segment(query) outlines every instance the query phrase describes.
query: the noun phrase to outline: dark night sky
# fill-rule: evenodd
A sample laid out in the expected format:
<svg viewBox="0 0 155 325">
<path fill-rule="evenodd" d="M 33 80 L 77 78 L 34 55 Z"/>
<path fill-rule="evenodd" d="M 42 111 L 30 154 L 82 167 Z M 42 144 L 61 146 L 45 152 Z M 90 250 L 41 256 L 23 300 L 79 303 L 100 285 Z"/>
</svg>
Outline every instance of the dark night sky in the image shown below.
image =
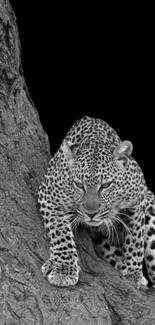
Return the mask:
<svg viewBox="0 0 155 325">
<path fill-rule="evenodd" d="M 38 1 L 32 8 L 32 0 L 26 1 L 10 0 L 16 15 L 22 50 L 22 64 L 27 86 L 33 101 L 39 113 L 41 122 L 49 136 L 52 152 L 58 148 L 63 138 L 70 127 L 76 120 L 86 115 L 97 117 L 106 121 L 116 130 L 122 139 L 132 141 L 134 148 L 133 156 L 139 163 L 144 172 L 148 185 L 155 190 L 155 186 L 153 181 L 155 160 L 154 153 L 154 118 L 153 75 L 152 68 L 153 64 L 151 36 L 149 32 L 151 22 L 137 20 L 137 16 L 132 16 L 132 22 L 126 17 L 117 20 L 112 24 L 111 12 L 105 23 L 105 18 L 108 14 L 100 15 L 100 11 L 89 14 L 88 9 L 77 7 L 68 8 L 59 3 L 56 9 L 50 2 L 44 6 Z"/>
</svg>

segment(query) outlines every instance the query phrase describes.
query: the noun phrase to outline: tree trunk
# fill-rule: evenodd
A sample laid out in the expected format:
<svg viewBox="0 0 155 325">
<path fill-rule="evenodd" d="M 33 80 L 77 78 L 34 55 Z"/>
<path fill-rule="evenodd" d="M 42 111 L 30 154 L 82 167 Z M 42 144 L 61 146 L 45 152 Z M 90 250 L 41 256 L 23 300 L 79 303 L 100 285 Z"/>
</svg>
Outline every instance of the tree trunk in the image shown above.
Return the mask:
<svg viewBox="0 0 155 325">
<path fill-rule="evenodd" d="M 155 289 L 142 290 L 138 291 L 132 284 L 121 276 L 118 271 L 108 265 L 98 258 L 93 249 L 91 240 L 87 231 L 83 229 L 79 229 L 76 234 L 76 242 L 80 258 L 81 266 L 80 280 L 75 287 L 61 288 L 50 285 L 47 280 L 43 278 L 40 268 L 44 261 L 48 258 L 49 244 L 37 206 L 37 191 L 39 182 L 47 167 L 50 157 L 49 140 L 40 123 L 38 115 L 27 89 L 21 67 L 20 46 L 15 16 L 8 0 L 0 0 L 0 35 L 1 39 L 0 64 L 0 280 L 0 325 L 78 325 L 123 325 L 132 324 L 139 325 L 155 325 Z"/>
</svg>

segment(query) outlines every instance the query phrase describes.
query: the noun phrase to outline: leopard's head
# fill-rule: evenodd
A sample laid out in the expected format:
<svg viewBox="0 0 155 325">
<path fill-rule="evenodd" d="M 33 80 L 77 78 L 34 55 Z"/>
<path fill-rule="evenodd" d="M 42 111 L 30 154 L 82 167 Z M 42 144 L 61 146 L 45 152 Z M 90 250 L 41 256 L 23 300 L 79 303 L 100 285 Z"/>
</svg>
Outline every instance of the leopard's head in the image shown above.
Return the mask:
<svg viewBox="0 0 155 325">
<path fill-rule="evenodd" d="M 108 144 L 104 145 L 98 141 L 94 141 L 86 144 L 77 150 L 72 149 L 65 140 L 63 144 L 63 148 L 68 164 L 70 177 L 70 181 L 72 188 L 74 200 L 74 205 L 76 212 L 76 217 L 77 223 L 84 223 L 90 226 L 98 226 L 105 225 L 109 226 L 112 221 L 117 215 L 120 210 L 128 206 L 136 200 L 139 187 L 139 182 L 137 164 L 131 157 L 132 149 L 132 144 L 128 141 L 124 141 L 114 148 Z"/>
</svg>

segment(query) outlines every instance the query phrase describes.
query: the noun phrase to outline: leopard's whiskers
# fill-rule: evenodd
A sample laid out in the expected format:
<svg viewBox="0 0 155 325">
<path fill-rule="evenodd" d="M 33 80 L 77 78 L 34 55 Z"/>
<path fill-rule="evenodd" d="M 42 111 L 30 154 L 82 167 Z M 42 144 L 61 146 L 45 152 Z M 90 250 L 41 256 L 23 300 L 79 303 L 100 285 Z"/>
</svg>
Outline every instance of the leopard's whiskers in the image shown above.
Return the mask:
<svg viewBox="0 0 155 325">
<path fill-rule="evenodd" d="M 126 233 L 131 235 L 132 236 L 131 232 L 129 228 L 123 220 L 117 215 L 116 215 L 112 218 L 115 220 L 121 223 L 124 227 L 126 231 Z"/>
<path fill-rule="evenodd" d="M 120 248 L 120 242 L 117 229 L 116 228 L 113 222 L 112 222 L 114 230 L 114 231 L 116 234 L 117 241 Z"/>
</svg>

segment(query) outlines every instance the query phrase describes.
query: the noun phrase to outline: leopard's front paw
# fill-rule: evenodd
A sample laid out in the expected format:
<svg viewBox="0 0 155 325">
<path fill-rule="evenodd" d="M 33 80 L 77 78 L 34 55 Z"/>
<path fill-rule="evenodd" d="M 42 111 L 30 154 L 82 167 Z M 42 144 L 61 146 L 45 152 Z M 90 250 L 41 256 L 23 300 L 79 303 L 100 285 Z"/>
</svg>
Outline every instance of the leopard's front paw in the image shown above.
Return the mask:
<svg viewBox="0 0 155 325">
<path fill-rule="evenodd" d="M 142 272 L 138 272 L 140 273 L 136 273 L 132 276 L 133 280 L 136 284 L 137 289 L 141 288 L 142 287 L 147 287 L 148 282 L 146 278 L 143 276 Z"/>
<path fill-rule="evenodd" d="M 144 277 L 141 269 L 138 271 L 134 271 L 134 269 L 132 273 L 130 269 L 130 273 L 127 268 L 126 266 L 126 269 L 124 264 L 124 268 L 120 269 L 120 270 L 124 277 L 128 278 L 127 279 L 135 284 L 138 290 L 141 286 L 147 286 L 148 282 L 146 278 Z"/>
<path fill-rule="evenodd" d="M 80 270 L 78 263 L 76 263 L 72 266 L 73 265 L 68 266 L 70 265 L 61 264 L 63 265 L 54 265 L 49 259 L 42 267 L 42 272 L 44 276 L 47 276 L 49 282 L 54 285 L 61 286 L 67 286 L 74 285 L 78 282 L 79 276 L 79 268 Z"/>
<path fill-rule="evenodd" d="M 59 273 L 55 271 L 55 272 L 52 271 L 47 277 L 49 281 L 51 284 L 63 287 L 66 286 L 75 285 L 78 281 L 79 277 L 78 272 L 73 273 L 75 274 L 70 275 Z"/>
</svg>

